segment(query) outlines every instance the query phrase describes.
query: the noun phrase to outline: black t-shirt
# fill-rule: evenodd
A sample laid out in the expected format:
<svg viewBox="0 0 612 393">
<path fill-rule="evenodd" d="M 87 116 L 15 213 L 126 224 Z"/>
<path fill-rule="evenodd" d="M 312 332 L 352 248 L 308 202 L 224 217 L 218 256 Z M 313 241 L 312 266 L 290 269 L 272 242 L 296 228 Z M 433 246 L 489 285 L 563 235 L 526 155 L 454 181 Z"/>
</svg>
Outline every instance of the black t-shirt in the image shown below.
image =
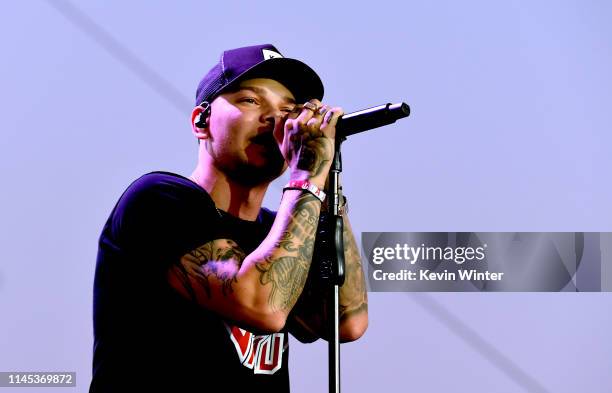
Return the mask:
<svg viewBox="0 0 612 393">
<path fill-rule="evenodd" d="M 110 214 L 100 236 L 94 284 L 94 341 L 93 374 L 89 392 L 149 391 L 188 392 L 242 391 L 289 392 L 288 359 L 288 335 L 286 331 L 270 335 L 256 335 L 226 322 L 218 315 L 183 297 L 167 283 L 166 275 L 170 265 L 178 262 L 182 256 L 213 239 L 222 238 L 233 239 L 248 255 L 258 246 L 269 232 L 276 213 L 262 207 L 256 222 L 246 221 L 217 210 L 208 193 L 197 184 L 180 175 L 159 171 L 146 174 L 134 181 L 125 191 Z"/>
</svg>

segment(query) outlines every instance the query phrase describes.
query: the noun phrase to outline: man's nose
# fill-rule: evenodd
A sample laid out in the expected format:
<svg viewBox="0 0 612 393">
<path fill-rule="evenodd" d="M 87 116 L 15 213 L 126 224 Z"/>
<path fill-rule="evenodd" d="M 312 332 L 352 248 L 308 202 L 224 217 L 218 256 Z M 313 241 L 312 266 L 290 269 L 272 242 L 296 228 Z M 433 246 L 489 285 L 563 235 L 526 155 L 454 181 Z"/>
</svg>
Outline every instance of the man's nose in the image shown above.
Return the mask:
<svg viewBox="0 0 612 393">
<path fill-rule="evenodd" d="M 265 121 L 270 124 L 275 125 L 280 122 L 282 122 L 286 114 L 282 111 L 277 109 L 270 109 L 264 116 Z"/>
</svg>

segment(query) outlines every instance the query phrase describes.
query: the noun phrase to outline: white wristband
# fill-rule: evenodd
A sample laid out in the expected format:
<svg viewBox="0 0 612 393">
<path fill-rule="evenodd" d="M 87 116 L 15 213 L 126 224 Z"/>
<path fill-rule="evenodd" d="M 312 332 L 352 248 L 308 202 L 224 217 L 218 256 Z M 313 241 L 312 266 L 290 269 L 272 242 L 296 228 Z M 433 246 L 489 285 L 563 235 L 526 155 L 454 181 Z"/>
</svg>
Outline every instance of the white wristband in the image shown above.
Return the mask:
<svg viewBox="0 0 612 393">
<path fill-rule="evenodd" d="M 299 189 L 307 191 L 311 193 L 316 197 L 322 202 L 324 201 L 326 196 L 325 192 L 320 189 L 315 185 L 311 183 L 306 180 L 295 180 L 289 182 L 283 189 L 283 191 L 287 189 Z"/>
</svg>

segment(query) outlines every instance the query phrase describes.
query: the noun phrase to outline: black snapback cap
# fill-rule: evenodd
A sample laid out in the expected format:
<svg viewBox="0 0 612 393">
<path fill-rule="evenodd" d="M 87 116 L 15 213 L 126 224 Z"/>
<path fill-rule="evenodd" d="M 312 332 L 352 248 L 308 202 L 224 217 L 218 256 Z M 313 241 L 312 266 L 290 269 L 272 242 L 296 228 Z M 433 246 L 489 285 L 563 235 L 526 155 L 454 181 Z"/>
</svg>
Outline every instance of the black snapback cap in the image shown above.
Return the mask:
<svg viewBox="0 0 612 393">
<path fill-rule="evenodd" d="M 314 98 L 322 100 L 324 92 L 324 88 L 321 80 L 314 70 L 299 60 L 283 57 L 277 49 L 271 44 L 264 44 L 233 49 L 224 51 L 221 55 L 220 60 L 202 79 L 197 87 L 195 106 L 200 105 L 204 100 L 209 102 L 227 89 L 236 85 L 242 80 L 256 78 L 267 78 L 275 80 L 281 83 L 293 93 L 297 103 L 302 103 Z"/>
</svg>

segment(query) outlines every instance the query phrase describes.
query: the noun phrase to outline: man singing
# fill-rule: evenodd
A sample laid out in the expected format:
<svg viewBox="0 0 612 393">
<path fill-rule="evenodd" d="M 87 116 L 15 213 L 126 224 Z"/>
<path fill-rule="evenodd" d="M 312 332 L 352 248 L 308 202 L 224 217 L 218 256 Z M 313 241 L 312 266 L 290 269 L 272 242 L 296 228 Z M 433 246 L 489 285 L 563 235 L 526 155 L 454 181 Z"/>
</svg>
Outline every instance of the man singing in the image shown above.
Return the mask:
<svg viewBox="0 0 612 393">
<path fill-rule="evenodd" d="M 327 337 L 326 292 L 314 284 L 312 262 L 318 219 L 327 206 L 324 189 L 334 153 L 335 127 L 343 109 L 321 103 L 324 88 L 319 77 L 309 66 L 295 59 L 284 58 L 273 45 L 260 45 L 224 51 L 219 62 L 200 81 L 191 118 L 192 132 L 199 142 L 198 164 L 189 177 L 162 171 L 147 173 L 130 184 L 113 209 L 100 235 L 94 287 L 94 339 L 93 376 L 89 392 L 105 392 L 163 390 L 170 392 L 289 392 L 288 359 L 288 332 L 304 343 Z M 343 209 L 346 279 L 340 290 L 340 340 L 353 341 L 362 336 L 368 325 L 367 296 L 359 252 L 346 215 L 346 205 Z M 289 169 L 290 178 L 276 213 L 260 206 L 270 183 Z"/>
</svg>

